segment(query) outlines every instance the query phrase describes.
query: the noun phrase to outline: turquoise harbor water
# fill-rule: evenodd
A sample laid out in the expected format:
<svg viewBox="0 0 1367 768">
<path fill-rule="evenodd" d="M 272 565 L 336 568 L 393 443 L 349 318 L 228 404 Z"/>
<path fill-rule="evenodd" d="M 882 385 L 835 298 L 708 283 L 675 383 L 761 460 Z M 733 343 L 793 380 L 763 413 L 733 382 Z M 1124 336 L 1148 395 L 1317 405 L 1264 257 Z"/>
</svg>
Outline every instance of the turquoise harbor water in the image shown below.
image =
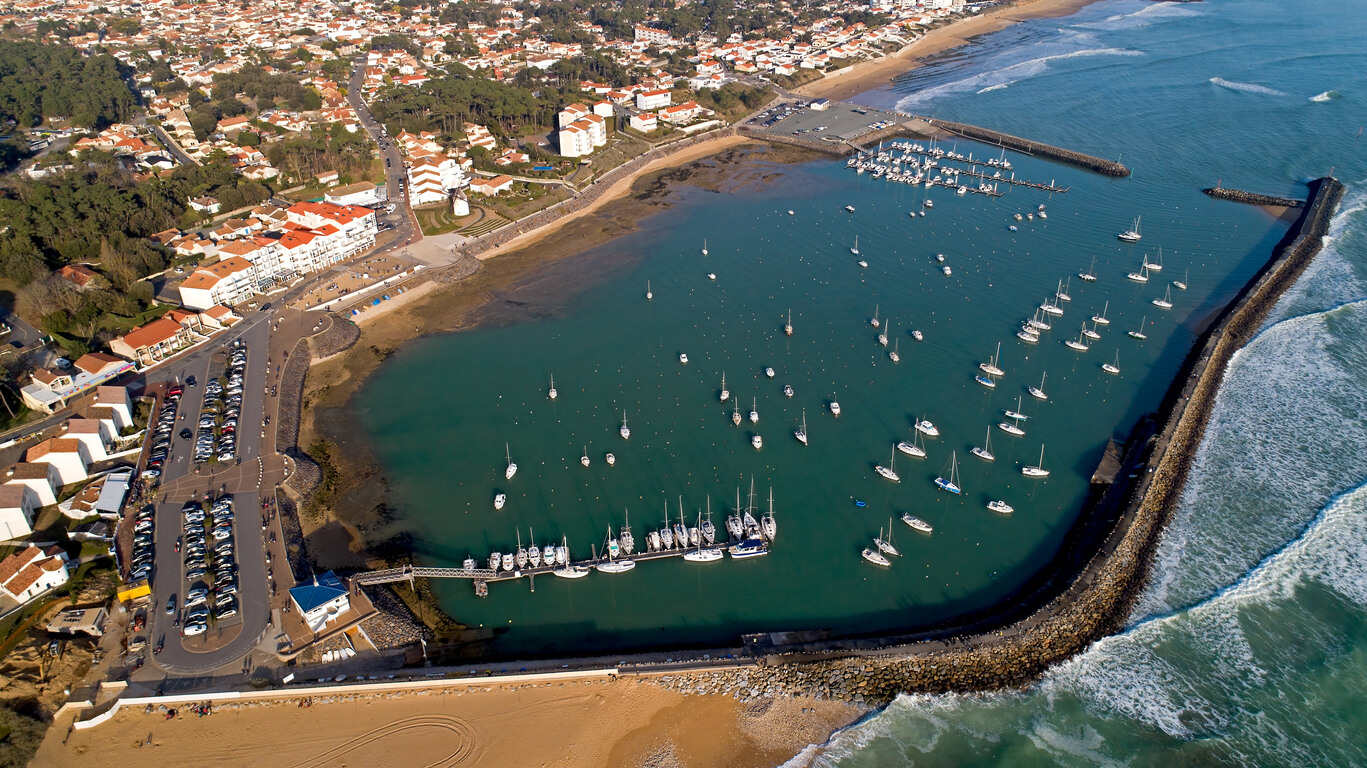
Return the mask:
<svg viewBox="0 0 1367 768">
<path fill-rule="evenodd" d="M 1179 513 L 1161 548 L 1159 575 L 1124 632 L 1059 668 L 1027 693 L 905 698 L 834 740 L 817 760 L 826 765 L 1105 764 L 1362 764 L 1367 635 L 1367 490 L 1361 413 L 1367 410 L 1364 192 L 1367 165 L 1355 137 L 1365 114 L 1367 3 L 1228 1 L 1180 5 L 1123 0 L 1096 4 L 1069 19 L 1033 21 L 991 36 L 860 101 L 976 123 L 1124 161 L 1136 175 L 1119 181 L 1012 154 L 1017 175 L 1072 187 L 1053 197 L 1017 190 L 996 201 L 931 192 L 932 213 L 911 221 L 927 192 L 860 176 L 829 160 L 777 168 L 778 181 L 720 194 L 691 190 L 664 218 L 586 258 L 603 280 L 551 303 L 557 316 L 422 340 L 403 349 L 374 376 L 356 402 L 423 563 L 449 565 L 524 543 L 568 537 L 575 556 L 586 556 L 629 511 L 638 542 L 682 504 L 690 521 L 709 500 L 718 525 L 753 476 L 760 501 L 773 488 L 780 535 L 769 557 L 743 562 L 648 562 L 626 575 L 497 584 L 479 601 L 462 581 L 437 584 L 444 605 L 463 621 L 506 629 L 494 650 L 505 655 L 732 641 L 741 632 L 814 627 L 854 633 L 927 624 L 992 604 L 1050 558 L 1077 513 L 1103 444 L 1157 404 L 1198 328 L 1263 262 L 1286 227 L 1257 209 L 1205 199 L 1198 190 L 1213 183 L 1302 196 L 1302 182 L 1335 168 L 1350 190 L 1330 244 L 1231 369 Z M 1018 321 L 1096 256 L 1097 284 L 1071 283 L 1072 301 L 1037 348 L 1014 339 Z M 859 560 L 859 550 L 903 510 L 936 524 L 928 539 L 894 522 L 903 556 L 884 572 Z M 898 456 L 898 486 L 872 473 L 920 415 L 942 430 L 924 462 Z M 1046 370 L 1050 402 L 1024 401 L 1024 439 L 993 430 L 993 466 L 967 453 Z M 1108 300 L 1112 325 L 1084 356 L 1060 343 Z M 722 372 L 745 411 L 756 397 L 761 421 L 734 428 L 717 396 Z M 1000 340 L 1006 377 L 989 393 L 972 376 Z M 902 362 L 893 366 L 868 323 L 875 307 L 893 325 Z M 1123 277 L 1162 245 L 1165 268 L 1145 287 Z M 964 495 L 951 498 L 931 485 L 957 451 Z M 1188 270 L 1190 287 L 1164 312 L 1148 302 Z M 1036 460 L 1042 442 L 1050 479 L 1027 483 L 1018 466 Z M 1050 215 L 1009 232 L 1010 215 L 1043 204 Z M 1142 214 L 1144 241 L 1129 247 L 1113 236 Z M 1149 339 L 1141 345 L 1123 335 L 1147 314 Z M 1006 519 L 982 507 L 999 496 L 1018 510 Z M 505 442 L 521 469 L 510 483 L 503 480 Z M 791 438 L 805 407 L 811 446 Z M 1121 376 L 1099 370 L 1119 349 Z M 954 276 L 940 275 L 933 254 L 945 253 Z M 848 251 L 856 234 L 867 270 Z M 825 409 L 833 394 L 842 404 L 839 420 Z M 496 491 L 510 496 L 502 512 L 491 506 Z M 632 436 L 617 436 L 624 408 Z M 552 373 L 561 397 L 544 396 Z M 959 151 L 996 154 L 963 141 Z M 795 334 L 781 332 L 790 307 Z"/>
</svg>

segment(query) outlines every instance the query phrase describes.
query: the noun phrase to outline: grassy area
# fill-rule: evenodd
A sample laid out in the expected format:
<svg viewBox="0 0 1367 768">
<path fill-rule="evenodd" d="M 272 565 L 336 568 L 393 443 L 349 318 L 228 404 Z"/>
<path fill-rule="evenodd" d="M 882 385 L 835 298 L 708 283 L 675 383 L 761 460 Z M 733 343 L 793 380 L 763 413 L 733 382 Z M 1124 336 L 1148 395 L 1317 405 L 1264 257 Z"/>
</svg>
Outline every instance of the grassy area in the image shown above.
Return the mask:
<svg viewBox="0 0 1367 768">
<path fill-rule="evenodd" d="M 455 231 L 476 221 L 478 217 L 474 214 L 463 217 L 456 217 L 450 207 L 444 203 L 433 207 L 413 209 L 424 236 L 430 236 Z"/>
<path fill-rule="evenodd" d="M 790 90 L 806 84 L 820 79 L 824 76 L 823 72 L 816 69 L 799 69 L 793 75 L 789 76 L 771 74 L 768 77 L 771 81 L 782 88 Z"/>
<path fill-rule="evenodd" d="M 144 325 L 160 317 L 174 308 L 169 305 L 157 305 L 149 307 L 145 310 L 135 315 L 127 317 L 119 315 L 109 314 L 102 315 L 98 322 L 98 329 L 112 331 L 119 334 L 123 334 L 135 327 Z"/>
<path fill-rule="evenodd" d="M 517 220 L 533 214 L 559 202 L 570 199 L 572 195 L 569 191 L 559 187 L 548 187 L 543 185 L 523 184 L 521 190 L 514 186 L 515 194 L 491 202 L 495 211 L 505 219 Z"/>
</svg>

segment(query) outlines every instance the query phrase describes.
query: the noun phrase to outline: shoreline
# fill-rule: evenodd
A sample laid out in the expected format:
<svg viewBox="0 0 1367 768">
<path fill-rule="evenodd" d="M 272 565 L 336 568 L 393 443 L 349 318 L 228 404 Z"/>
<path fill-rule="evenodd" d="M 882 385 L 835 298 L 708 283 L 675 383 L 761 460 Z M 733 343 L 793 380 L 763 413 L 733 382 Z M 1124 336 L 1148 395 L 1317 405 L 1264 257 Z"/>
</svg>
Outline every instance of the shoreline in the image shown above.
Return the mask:
<svg viewBox="0 0 1367 768">
<path fill-rule="evenodd" d="M 861 61 L 837 72 L 793 89 L 794 93 L 813 98 L 821 97 L 833 100 L 846 100 L 863 93 L 888 87 L 895 76 L 910 72 L 925 65 L 925 59 L 972 43 L 975 38 L 996 32 L 1023 21 L 1040 18 L 1054 18 L 1068 16 L 1100 0 L 1020 0 L 1014 3 L 992 9 L 977 15 L 965 17 L 932 29 L 919 39 L 896 52 L 877 59 Z"/>
</svg>

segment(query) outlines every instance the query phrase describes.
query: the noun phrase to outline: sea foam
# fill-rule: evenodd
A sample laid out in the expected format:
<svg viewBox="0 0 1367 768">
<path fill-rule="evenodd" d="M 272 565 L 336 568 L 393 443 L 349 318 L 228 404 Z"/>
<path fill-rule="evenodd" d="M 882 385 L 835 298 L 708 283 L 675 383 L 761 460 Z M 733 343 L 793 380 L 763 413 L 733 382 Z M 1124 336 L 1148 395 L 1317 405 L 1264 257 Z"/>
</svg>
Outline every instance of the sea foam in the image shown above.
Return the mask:
<svg viewBox="0 0 1367 768">
<path fill-rule="evenodd" d="M 1231 81 L 1218 77 L 1211 77 L 1209 82 L 1220 87 L 1239 92 L 1262 95 L 1273 96 L 1288 96 L 1286 93 L 1272 88 L 1256 84 Z"/>
</svg>

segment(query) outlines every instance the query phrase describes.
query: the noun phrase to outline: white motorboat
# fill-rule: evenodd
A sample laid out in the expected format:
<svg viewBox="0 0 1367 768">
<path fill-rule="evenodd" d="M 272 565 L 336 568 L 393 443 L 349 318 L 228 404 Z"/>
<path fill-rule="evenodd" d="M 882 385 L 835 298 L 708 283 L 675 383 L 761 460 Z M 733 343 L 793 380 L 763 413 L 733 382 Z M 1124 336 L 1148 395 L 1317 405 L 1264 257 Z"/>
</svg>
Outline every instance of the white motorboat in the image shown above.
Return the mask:
<svg viewBox="0 0 1367 768">
<path fill-rule="evenodd" d="M 856 263 L 862 268 L 866 268 L 869 266 L 868 265 L 867 261 L 861 259 Z"/>
<path fill-rule="evenodd" d="M 903 513 L 900 518 L 903 522 L 914 530 L 924 533 L 929 534 L 933 532 L 933 526 L 926 521 L 909 513 Z"/>
<path fill-rule="evenodd" d="M 619 433 L 623 439 L 629 439 L 631 433 L 627 423 L 626 412 L 624 409 L 622 423 L 619 429 Z"/>
<path fill-rule="evenodd" d="M 1115 361 L 1114 363 L 1103 363 L 1101 367 L 1106 372 L 1117 376 L 1120 372 L 1118 364 L 1119 360 L 1119 354 L 1117 350 Z"/>
<path fill-rule="evenodd" d="M 558 393 L 555 387 L 554 383 L 553 374 L 550 378 L 550 386 L 548 392 L 548 399 L 554 400 L 558 397 Z"/>
<path fill-rule="evenodd" d="M 854 207 L 850 205 L 846 205 L 845 208 L 846 211 L 851 213 L 855 212 L 855 208 Z"/>
<path fill-rule="evenodd" d="M 986 504 L 987 509 L 996 513 L 1006 515 L 1012 514 L 1014 512 L 1014 508 L 1002 500 L 991 500 Z"/>
<path fill-rule="evenodd" d="M 1109 325 L 1110 322 L 1107 316 L 1109 305 L 1108 301 L 1104 304 L 1103 311 L 1100 315 L 1093 315 L 1091 319 L 1095 324 L 1102 325 Z"/>
<path fill-rule="evenodd" d="M 791 385 L 785 384 L 783 388 L 783 392 L 785 396 L 790 398 L 794 397 L 795 392 Z"/>
<path fill-rule="evenodd" d="M 787 212 L 787 214 L 791 216 L 795 215 L 794 211 L 791 209 L 790 208 Z"/>
<path fill-rule="evenodd" d="M 741 559 L 764 556 L 768 554 L 768 547 L 760 538 L 748 538 L 730 546 L 727 550 L 733 559 Z"/>
<path fill-rule="evenodd" d="M 686 353 L 680 353 L 678 357 L 680 364 L 687 365 L 689 361 Z"/>
<path fill-rule="evenodd" d="M 771 379 L 775 377 L 775 370 L 771 367 L 766 367 L 764 370 L 766 377 Z"/>
<path fill-rule="evenodd" d="M 999 366 L 999 362 L 1001 345 L 999 341 L 996 351 L 987 363 L 980 363 L 979 367 L 983 372 L 993 376 L 1004 376 L 1004 371 Z"/>
<path fill-rule="evenodd" d="M 1045 381 L 1047 377 L 1047 371 L 1042 377 L 1040 386 L 1038 388 L 1031 386 L 1027 388 L 1027 392 L 1037 399 L 1042 400 L 1048 400 L 1047 396 L 1044 390 Z"/>
<path fill-rule="evenodd" d="M 923 341 L 923 333 L 919 330 L 912 330 L 911 333 L 912 337 L 918 342 Z"/>
<path fill-rule="evenodd" d="M 507 571 L 512 571 L 516 567 L 514 554 L 509 553 L 502 554 L 501 562 L 502 570 Z"/>
<path fill-rule="evenodd" d="M 787 321 L 785 324 L 784 329 L 785 335 L 789 336 L 793 336 L 793 327 L 791 321 L 791 310 L 788 310 L 788 316 Z"/>
<path fill-rule="evenodd" d="M 840 405 L 833 395 L 833 397 L 829 404 L 829 408 L 832 414 L 833 415 L 838 417 L 841 413 L 841 409 Z"/>
<path fill-rule="evenodd" d="M 721 402 L 725 402 L 730 398 L 730 394 L 725 382 L 725 375 L 723 372 L 722 378 L 721 389 L 719 399 Z"/>
<path fill-rule="evenodd" d="M 763 444 L 762 437 L 758 434 L 754 434 L 756 435 L 752 435 L 751 440 L 752 446 L 757 450 L 761 449 Z"/>
<path fill-rule="evenodd" d="M 991 431 L 989 426 L 985 440 L 985 445 L 981 447 L 974 446 L 971 450 L 972 454 L 986 461 L 992 462 L 995 461 L 995 455 L 991 452 L 990 439 Z"/>
<path fill-rule="evenodd" d="M 922 419 L 915 424 L 915 429 L 929 437 L 938 437 L 940 433 L 938 429 L 933 423 L 928 420 Z"/>
<path fill-rule="evenodd" d="M 890 457 L 890 465 L 886 467 L 880 465 L 876 465 L 875 471 L 881 476 L 893 482 L 900 482 L 900 477 L 895 471 L 895 459 L 896 451 L 894 450 Z"/>
<path fill-rule="evenodd" d="M 717 277 L 715 273 L 709 272 L 707 275 L 708 279 L 714 281 L 718 278 Z"/>
<path fill-rule="evenodd" d="M 1163 309 L 1171 309 L 1173 305 L 1172 303 L 1170 293 L 1171 289 L 1169 286 L 1165 291 L 1165 296 L 1161 299 L 1154 298 L 1151 302 L 1152 304 Z"/>
<path fill-rule="evenodd" d="M 1138 330 L 1129 331 L 1127 335 L 1138 340 L 1147 340 L 1147 335 L 1142 331 L 1146 325 L 1147 320 L 1146 316 L 1141 320 L 1141 324 Z"/>
<path fill-rule="evenodd" d="M 934 482 L 937 487 L 952 494 L 961 494 L 961 488 L 958 484 L 957 471 L 957 454 L 952 452 L 951 466 L 949 474 L 949 478 L 937 477 Z"/>
<path fill-rule="evenodd" d="M 615 456 L 611 453 L 607 453 L 605 456 L 605 460 L 608 465 L 611 466 L 615 464 Z"/>
<path fill-rule="evenodd" d="M 759 417 L 757 410 L 757 399 L 752 398 L 752 409 L 749 414 L 749 419 L 751 423 L 758 423 Z"/>
<path fill-rule="evenodd" d="M 1138 242 L 1142 237 L 1140 230 L 1140 217 L 1136 217 L 1131 229 L 1122 232 L 1117 235 L 1118 239 L 1125 242 Z"/>
<path fill-rule="evenodd" d="M 647 291 L 645 295 L 648 300 L 653 300 L 653 293 L 650 286 L 650 282 L 648 281 Z"/>
<path fill-rule="evenodd" d="M 507 499 L 506 494 L 502 493 L 497 493 L 494 498 L 493 502 L 495 510 L 501 510 L 504 506 Z"/>
<path fill-rule="evenodd" d="M 1013 219 L 1018 222 L 1023 221 L 1025 217 L 1020 213 L 1013 214 Z"/>
<path fill-rule="evenodd" d="M 808 444 L 807 428 L 805 418 L 805 408 L 803 411 L 801 426 L 794 433 L 795 438 L 804 445 Z"/>
<path fill-rule="evenodd" d="M 861 554 L 864 559 L 869 562 L 882 567 L 890 567 L 891 563 L 884 555 L 872 548 L 865 548 Z"/>
<path fill-rule="evenodd" d="M 500 568 L 502 560 L 500 552 L 495 551 L 491 553 L 488 560 L 489 570 L 498 571 Z"/>
<path fill-rule="evenodd" d="M 505 442 L 505 453 L 507 460 L 507 465 L 505 471 L 505 479 L 511 480 L 516 473 L 518 468 L 518 467 L 511 459 L 509 446 Z"/>
<path fill-rule="evenodd" d="M 941 270 L 945 276 L 952 276 L 952 268 L 948 265 L 943 265 Z"/>
<path fill-rule="evenodd" d="M 938 263 L 944 263 L 946 259 L 943 253 L 938 253 L 935 258 Z"/>
<path fill-rule="evenodd" d="M 1046 477 L 1051 473 L 1042 467 L 1042 460 L 1044 449 L 1042 444 L 1039 463 L 1033 466 L 1029 465 L 1022 467 L 1022 474 L 1028 477 L 1037 478 Z"/>
<path fill-rule="evenodd" d="M 888 539 L 883 539 L 883 530 L 880 528 L 879 536 L 874 539 L 874 542 L 879 551 L 887 555 L 896 556 L 901 556 L 892 539 L 891 532 L 891 519 L 889 519 Z"/>
</svg>

